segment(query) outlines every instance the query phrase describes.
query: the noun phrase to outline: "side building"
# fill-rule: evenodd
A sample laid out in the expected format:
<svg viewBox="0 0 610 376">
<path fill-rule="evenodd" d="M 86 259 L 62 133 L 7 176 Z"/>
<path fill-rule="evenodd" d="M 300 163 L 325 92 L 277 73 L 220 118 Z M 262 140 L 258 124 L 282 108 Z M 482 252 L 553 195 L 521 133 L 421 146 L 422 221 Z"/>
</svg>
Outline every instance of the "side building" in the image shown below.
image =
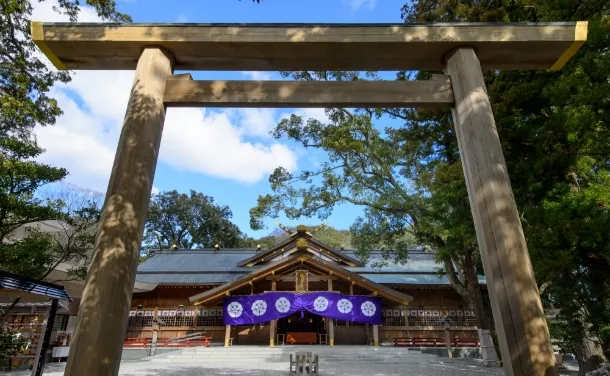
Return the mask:
<svg viewBox="0 0 610 376">
<path fill-rule="evenodd" d="M 450 285 L 433 253 L 420 250 L 410 250 L 407 263 L 399 264 L 384 260 L 380 252 L 374 252 L 365 264 L 350 250 L 334 249 L 315 238 L 300 225 L 296 232 L 283 242 L 269 249 L 194 249 L 157 252 L 138 267 L 137 281 L 157 285 L 154 290 L 133 294 L 126 341 L 152 339 L 154 331 L 160 340 L 200 333 L 226 345 L 269 345 L 299 343 L 317 343 L 330 345 L 365 344 L 393 344 L 396 338 L 416 339 L 415 345 L 425 346 L 444 345 L 440 340 L 449 328 L 451 337 L 477 346 L 477 332 L 475 315 Z M 305 306 L 288 310 L 269 300 L 271 296 L 285 295 L 290 299 L 325 293 L 348 305 L 335 315 Z M 362 298 L 376 302 L 366 316 L 375 314 L 376 322 L 356 315 Z M 250 298 L 255 304 L 264 305 L 262 312 L 245 302 Z M 239 305 L 237 312 L 226 312 L 227 304 Z M 267 316 L 272 311 L 286 312 L 275 316 Z M 485 279 L 480 276 L 481 285 L 485 288 Z"/>
</svg>

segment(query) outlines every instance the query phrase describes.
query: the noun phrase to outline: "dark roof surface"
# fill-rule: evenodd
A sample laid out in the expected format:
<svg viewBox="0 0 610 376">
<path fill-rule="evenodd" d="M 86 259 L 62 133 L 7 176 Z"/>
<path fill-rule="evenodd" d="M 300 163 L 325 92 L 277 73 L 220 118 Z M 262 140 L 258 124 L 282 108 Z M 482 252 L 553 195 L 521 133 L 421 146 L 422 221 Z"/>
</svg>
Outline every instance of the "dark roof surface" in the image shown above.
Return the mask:
<svg viewBox="0 0 610 376">
<path fill-rule="evenodd" d="M 32 294 L 46 296 L 50 298 L 66 300 L 70 301 L 72 300 L 62 286 L 40 281 L 26 277 L 21 276 L 3 271 L 0 270 L 0 289 L 18 290 Z"/>
<path fill-rule="evenodd" d="M 138 267 L 137 280 L 145 282 L 161 284 L 219 284 L 232 281 L 254 270 L 259 267 L 236 267 L 239 263 L 261 252 L 254 249 L 199 249 L 197 250 L 183 250 L 158 252 Z M 418 250 L 410 251 L 407 262 L 402 264 L 396 263 L 391 260 L 383 260 L 381 252 L 373 252 L 364 267 L 345 267 L 345 269 L 359 274 L 378 283 L 387 284 L 432 285 L 450 285 L 446 277 L 438 272 L 443 269 L 442 264 L 436 262 L 434 253 Z M 352 250 L 341 251 L 347 256 L 354 258 L 358 258 Z M 485 283 L 484 276 L 479 276 L 480 283 Z"/>
<path fill-rule="evenodd" d="M 265 264 L 259 268 L 251 268 L 249 273 L 241 276 L 233 281 L 189 297 L 189 300 L 198 304 L 204 303 L 236 288 L 263 276 L 271 274 L 274 270 L 301 263 L 301 265 L 308 264 L 326 269 L 343 278 L 347 279 L 378 293 L 383 296 L 401 304 L 412 301 L 413 297 L 399 292 L 348 270 L 337 263 L 332 261 L 326 261 L 318 257 L 306 256 L 300 256 L 296 257 L 289 257 Z"/>
</svg>

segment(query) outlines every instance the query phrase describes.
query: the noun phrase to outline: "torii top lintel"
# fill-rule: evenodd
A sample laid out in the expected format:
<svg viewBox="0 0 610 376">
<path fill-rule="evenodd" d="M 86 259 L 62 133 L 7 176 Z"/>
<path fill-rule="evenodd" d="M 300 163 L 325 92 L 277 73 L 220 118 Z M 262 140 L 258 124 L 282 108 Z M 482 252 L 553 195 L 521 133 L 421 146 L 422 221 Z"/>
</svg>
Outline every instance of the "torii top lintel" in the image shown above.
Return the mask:
<svg viewBox="0 0 610 376">
<path fill-rule="evenodd" d="M 32 22 L 32 38 L 58 69 L 108 70 L 121 69 L 135 69 L 139 57 L 144 47 L 152 45 L 164 47 L 174 55 L 176 70 L 264 70 L 268 71 L 291 70 L 442 70 L 444 56 L 455 47 L 474 47 L 483 69 L 560 69 L 576 52 L 587 39 L 587 21 L 554 23 L 461 23 L 439 24 L 122 24 L 100 23 L 50 23 Z"/>
</svg>

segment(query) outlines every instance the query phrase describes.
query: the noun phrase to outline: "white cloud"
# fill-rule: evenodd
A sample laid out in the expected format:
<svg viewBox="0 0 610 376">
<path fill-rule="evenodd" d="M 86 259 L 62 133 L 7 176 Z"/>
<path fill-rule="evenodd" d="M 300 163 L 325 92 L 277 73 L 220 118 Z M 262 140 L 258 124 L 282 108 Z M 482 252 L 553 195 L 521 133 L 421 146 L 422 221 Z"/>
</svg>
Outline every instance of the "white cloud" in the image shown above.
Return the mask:
<svg viewBox="0 0 610 376">
<path fill-rule="evenodd" d="M 277 125 L 278 121 L 276 117 L 276 110 L 267 108 L 241 108 L 235 110 L 232 114 L 236 119 L 243 134 L 247 136 L 259 137 L 266 138 L 270 137 L 270 131 Z"/>
<path fill-rule="evenodd" d="M 271 72 L 261 71 L 245 71 L 241 72 L 243 75 L 251 80 L 271 80 L 272 76 Z"/>
<path fill-rule="evenodd" d="M 227 112 L 213 112 L 190 108 L 173 108 L 168 110 L 163 138 L 161 146 L 160 158 L 166 163 L 179 170 L 203 173 L 219 177 L 250 183 L 254 183 L 266 176 L 276 167 L 281 165 L 291 171 L 296 168 L 296 155 L 287 147 L 277 143 L 266 145 L 243 141 L 240 130 L 233 125 Z"/>
<path fill-rule="evenodd" d="M 265 177 L 279 164 L 292 171 L 296 168 L 297 156 L 285 146 L 268 140 L 268 132 L 278 123 L 273 109 L 235 109 L 218 112 L 205 112 L 198 109 L 168 109 L 159 160 L 180 171 L 203 174 L 248 183 L 254 183 Z M 69 172 L 68 181 L 83 187 L 102 191 L 106 190 L 133 78 L 134 71 L 76 71 L 70 84 L 58 85 L 52 89 L 51 95 L 56 98 L 64 114 L 58 118 L 56 125 L 47 127 L 38 127 L 35 131 L 40 144 L 46 151 L 41 158 L 45 162 L 67 168 Z M 66 17 L 53 12 L 52 7 L 57 4 L 57 0 L 48 0 L 40 3 L 36 2 L 33 19 L 44 21 L 65 21 Z M 80 21 L 100 21 L 90 7 L 81 12 Z M 265 138 L 266 143 L 256 143 L 248 141 L 249 136 Z"/>
<path fill-rule="evenodd" d="M 159 187 L 153 186 L 151 190 L 151 193 L 154 194 L 158 194 L 160 191 L 160 189 L 158 188 Z"/>
<path fill-rule="evenodd" d="M 32 13 L 32 20 L 36 21 L 51 22 L 65 22 L 69 21 L 67 16 L 56 11 L 52 8 L 59 6 L 57 0 L 49 0 L 45 1 L 35 2 Z M 102 20 L 97 16 L 97 12 L 91 7 L 84 7 L 80 6 L 81 11 L 78 16 L 78 22 L 101 22 Z"/>
<path fill-rule="evenodd" d="M 372 10 L 375 8 L 376 4 L 376 0 L 343 0 L 343 3 L 349 7 L 353 13 L 357 11 L 361 8 L 367 8 L 368 10 Z"/>
</svg>

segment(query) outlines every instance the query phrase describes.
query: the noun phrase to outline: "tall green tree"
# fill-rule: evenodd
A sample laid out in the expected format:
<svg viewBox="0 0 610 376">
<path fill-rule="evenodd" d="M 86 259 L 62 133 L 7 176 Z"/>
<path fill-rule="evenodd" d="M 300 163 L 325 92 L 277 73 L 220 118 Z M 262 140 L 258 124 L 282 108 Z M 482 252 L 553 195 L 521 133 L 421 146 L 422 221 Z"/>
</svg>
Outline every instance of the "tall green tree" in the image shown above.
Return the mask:
<svg viewBox="0 0 610 376">
<path fill-rule="evenodd" d="M 145 227 L 144 246 L 148 248 L 167 250 L 175 246 L 179 248 L 194 248 L 213 247 L 217 244 L 224 248 L 240 247 L 245 238 L 237 226 L 230 221 L 232 213 L 229 207 L 216 204 L 213 198 L 192 190 L 187 194 L 178 192 L 174 190 L 153 195 L 149 208 Z"/>
<path fill-rule="evenodd" d="M 0 137 L 13 136 L 28 140 L 34 127 L 52 125 L 61 113 L 56 100 L 49 96 L 48 91 L 57 82 L 70 82 L 70 72 L 56 70 L 47 65 L 31 38 L 30 31 L 30 22 L 35 0 L 0 0 Z M 112 21 L 124 22 L 131 21 L 130 17 L 117 11 L 114 0 L 87 0 L 83 2 L 94 7 L 101 18 Z M 77 21 L 81 0 L 60 0 L 58 4 L 58 12 L 66 14 L 73 21 Z"/>
<path fill-rule="evenodd" d="M 589 40 L 573 60 L 560 72 L 486 72 L 485 76 L 517 203 L 522 214 L 522 220 L 537 278 L 546 304 L 560 310 L 559 318 L 572 330 L 552 333 L 564 340 L 566 350 L 575 352 L 580 363 L 581 374 L 592 369 L 603 359 L 598 332 L 608 321 L 608 299 L 610 295 L 608 186 L 609 162 L 608 136 L 609 40 L 608 1 L 575 2 L 426 0 L 409 3 L 402 10 L 406 22 L 475 22 L 590 20 Z M 352 111 L 330 109 L 328 124 L 294 117 L 282 121 L 275 130 L 275 137 L 288 137 L 308 148 L 325 150 L 329 161 L 319 169 L 293 175 L 279 168 L 270 178 L 273 194 L 260 197 L 257 207 L 252 209 L 252 227 L 260 226 L 260 219 L 284 211 L 291 218 L 315 215 L 325 218 L 336 203 L 349 202 L 366 207 L 366 215 L 354 223 L 355 241 L 364 251 L 379 243 L 399 250 L 407 248 L 396 241 L 411 231 L 416 240 L 432 246 L 444 264 L 453 287 L 467 299 L 471 294 L 479 317 L 476 275 L 478 252 L 451 116 L 448 111 L 371 109 Z M 311 80 L 360 79 L 365 77 L 352 72 L 292 72 L 295 79 Z M 403 120 L 403 127 L 374 127 L 371 121 L 385 115 Z M 428 78 L 429 72 L 399 73 L 397 79 Z"/>
<path fill-rule="evenodd" d="M 341 109 L 327 109 L 328 123 L 313 118 L 307 120 L 295 115 L 282 120 L 273 132 L 276 138 L 287 137 L 302 144 L 305 148 L 323 150 L 329 159 L 314 171 L 303 171 L 296 176 L 279 167 L 270 177 L 273 194 L 259 197 L 258 205 L 251 210 L 251 227 L 260 228 L 264 217 L 276 217 L 282 210 L 291 219 L 314 216 L 325 220 L 337 204 L 349 203 L 366 207 L 365 217 L 357 219 L 352 227 L 353 233 L 352 243 L 362 258 L 366 258 L 374 248 L 382 248 L 398 261 L 406 261 L 409 249 L 417 242 L 432 246 L 437 252 L 437 256 L 444 265 L 451 284 L 477 313 L 478 327 L 489 328 L 477 277 L 477 248 L 464 181 L 453 182 L 451 178 L 462 175 L 457 146 L 451 125 L 451 120 L 443 110 L 435 112 L 443 121 L 438 124 L 424 125 L 410 120 L 415 113 L 410 110 L 378 109 L 359 109 L 352 111 Z M 367 78 L 355 72 L 288 72 L 284 74 L 298 80 L 357 80 Z M 373 120 L 382 116 L 399 118 L 405 121 L 404 127 L 380 129 L 373 124 Z M 374 73 L 367 73 L 368 78 L 375 78 Z"/>
<path fill-rule="evenodd" d="M 66 170 L 37 162 L 36 158 L 45 151 L 37 145 L 32 133 L 35 126 L 53 125 L 61 113 L 56 100 L 49 96 L 49 91 L 56 82 L 66 83 L 70 81 L 70 72 L 61 72 L 49 67 L 37 49 L 30 36 L 30 24 L 34 1 L 26 0 L 0 0 L 0 267 L 33 277 L 44 278 L 48 273 L 48 267 L 56 262 L 58 255 L 66 254 L 65 246 L 52 236 L 34 232 L 24 239 L 15 239 L 12 232 L 25 224 L 44 220 L 55 219 L 69 222 L 79 215 L 92 217 L 94 213 L 82 213 L 71 215 L 62 210 L 61 201 L 46 200 L 36 197 L 36 191 L 42 186 L 62 180 L 67 174 Z M 114 21 L 130 21 L 129 17 L 116 11 L 114 0 L 88 0 L 83 2 L 94 7 L 101 18 Z M 70 20 L 77 21 L 80 0 L 60 0 L 56 10 L 69 16 Z M 64 247 L 63 252 L 57 247 Z M 58 258 L 65 259 L 66 255 Z"/>
</svg>

